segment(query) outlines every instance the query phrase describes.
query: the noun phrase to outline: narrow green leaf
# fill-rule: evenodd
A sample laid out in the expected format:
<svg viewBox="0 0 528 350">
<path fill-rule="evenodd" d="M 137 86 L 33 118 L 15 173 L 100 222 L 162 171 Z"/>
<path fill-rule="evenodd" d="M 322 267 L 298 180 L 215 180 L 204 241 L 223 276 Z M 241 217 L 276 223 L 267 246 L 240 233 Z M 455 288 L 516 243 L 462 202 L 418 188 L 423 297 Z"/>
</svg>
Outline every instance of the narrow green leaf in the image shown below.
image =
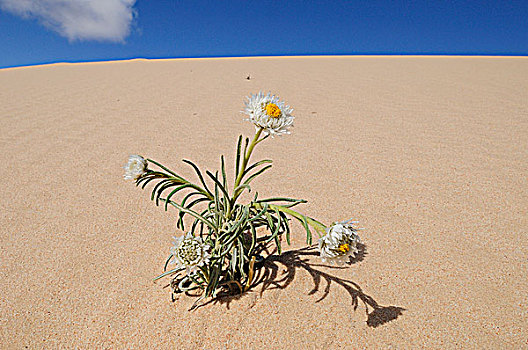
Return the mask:
<svg viewBox="0 0 528 350">
<path fill-rule="evenodd" d="M 168 196 L 166 197 L 167 201 L 165 203 L 165 211 L 167 211 L 168 205 L 168 201 L 170 201 L 171 197 L 175 194 L 181 190 L 185 189 L 186 188 L 192 187 L 191 184 L 185 184 L 179 186 L 170 192 Z"/>
<path fill-rule="evenodd" d="M 244 188 L 248 189 L 248 192 L 251 192 L 251 188 L 250 186 L 246 184 L 243 184 L 238 186 L 234 189 L 234 193 L 236 193 L 240 191 L 241 194 Z"/>
<path fill-rule="evenodd" d="M 221 165 L 222 179 L 224 188 L 228 189 L 227 188 L 227 178 L 225 168 L 225 160 L 223 154 L 221 157 Z"/>
<path fill-rule="evenodd" d="M 172 201 L 169 201 L 169 203 L 181 211 L 183 211 L 196 218 L 197 219 L 201 220 L 203 222 L 207 225 L 215 230 L 216 229 L 214 225 L 208 220 L 206 219 L 201 215 L 192 210 L 181 207 L 180 205 Z M 161 199 L 159 200 L 166 201 L 166 199 L 164 198 L 159 198 Z"/>
<path fill-rule="evenodd" d="M 281 244 L 278 238 L 278 237 L 277 235 L 274 239 L 278 250 L 278 254 L 280 255 L 282 253 L 282 249 Z"/>
<path fill-rule="evenodd" d="M 156 184 L 152 191 L 151 196 L 151 200 L 154 200 L 155 197 L 157 192 L 157 189 L 161 186 L 171 180 L 165 179 Z"/>
<path fill-rule="evenodd" d="M 166 269 L 170 261 L 173 256 L 173 254 L 171 254 L 166 261 L 166 262 L 164 266 L 164 271 L 166 271 Z"/>
<path fill-rule="evenodd" d="M 242 243 L 239 239 L 238 241 L 238 249 L 239 255 L 238 259 L 239 261 L 239 265 L 238 267 L 241 274 L 244 279 L 248 276 L 244 270 L 245 257 L 244 254 L 244 248 Z"/>
<path fill-rule="evenodd" d="M 272 208 L 276 208 L 280 211 L 292 216 L 293 217 L 297 219 L 302 223 L 304 222 L 310 225 L 320 233 L 324 233 L 326 228 L 326 226 L 320 222 L 312 218 L 306 216 L 291 209 L 284 206 L 274 204 L 270 204 L 271 209 Z"/>
<path fill-rule="evenodd" d="M 250 247 L 248 251 L 248 255 L 251 256 L 255 247 L 257 240 L 257 235 L 256 230 L 252 223 L 250 221 L 249 224 L 252 236 L 252 239 Z"/>
<path fill-rule="evenodd" d="M 216 210 L 218 210 L 220 209 L 219 194 L 219 187 L 217 182 L 216 181 L 214 182 L 215 188 L 215 196 L 214 194 L 215 206 Z M 215 175 L 216 177 L 218 176 L 218 172 L 217 171 Z"/>
<path fill-rule="evenodd" d="M 238 230 L 238 229 L 241 225 L 245 224 L 246 221 L 249 214 L 249 210 L 245 207 L 240 218 L 236 222 L 230 229 L 217 239 L 219 239 L 219 240 L 223 239 L 228 236 L 234 232 L 239 231 L 235 234 L 228 238 L 223 244 L 228 244 L 235 240 L 242 232 L 242 230 Z"/>
<path fill-rule="evenodd" d="M 250 176 L 244 183 L 244 184 L 248 184 L 255 178 L 261 174 L 268 169 L 272 167 L 272 165 L 269 165 L 261 169 L 257 172 Z"/>
<path fill-rule="evenodd" d="M 233 278 L 236 272 L 236 269 L 238 256 L 237 251 L 238 251 L 237 247 L 234 247 L 232 250 L 231 260 L 230 263 L 230 268 L 233 276 Z"/>
<path fill-rule="evenodd" d="M 271 160 L 269 160 L 265 159 L 267 160 L 262 160 L 251 165 L 252 166 L 247 167 L 245 171 L 243 173 L 242 178 L 247 175 L 250 171 L 259 166 L 263 164 L 270 163 L 274 162 Z"/>
<path fill-rule="evenodd" d="M 156 194 L 156 198 L 155 199 L 157 207 L 159 204 L 159 199 L 165 190 L 166 190 L 172 187 L 178 186 L 180 184 L 168 182 L 159 188 Z"/>
<path fill-rule="evenodd" d="M 240 170 L 240 160 L 241 154 L 242 140 L 243 136 L 241 134 L 238 139 L 237 146 L 236 156 L 235 175 L 235 179 L 237 178 Z"/>
<path fill-rule="evenodd" d="M 186 180 L 174 172 L 157 162 L 151 159 L 147 159 L 147 161 L 152 163 L 156 165 L 162 169 L 166 171 L 174 176 L 183 180 Z"/>
<path fill-rule="evenodd" d="M 219 257 L 223 257 L 229 253 L 234 245 L 235 241 L 234 240 L 227 244 L 223 244 L 223 250 L 220 251 Z"/>
<path fill-rule="evenodd" d="M 180 271 L 184 269 L 185 268 L 179 267 L 174 269 L 173 269 L 169 271 L 165 272 L 162 274 L 153 279 L 153 281 L 156 281 L 166 276 Z"/>
<path fill-rule="evenodd" d="M 209 199 L 207 198 L 199 198 L 186 205 L 180 205 L 183 207 L 187 209 L 191 209 L 193 206 L 197 204 L 205 201 L 209 201 Z M 185 212 L 179 212 L 179 216 L 178 221 L 183 221 L 184 215 L 185 217 Z"/>
<path fill-rule="evenodd" d="M 199 169 L 194 163 L 189 160 L 183 159 L 182 161 L 192 166 L 195 171 L 197 174 L 201 182 L 204 187 L 205 191 L 207 191 L 208 194 L 212 196 L 212 194 L 210 190 L 208 188 L 206 183 L 205 182 L 200 170 Z"/>
<path fill-rule="evenodd" d="M 283 228 L 284 226 L 284 221 L 287 221 L 287 218 L 286 218 L 281 215 L 282 213 L 277 210 L 279 209 L 273 208 L 278 217 L 278 225 L 276 225 L 280 228 Z M 286 231 L 286 240 L 289 246 L 290 245 L 291 245 L 290 239 L 290 235 L 288 231 L 288 230 L 283 229 L 283 232 Z"/>
<path fill-rule="evenodd" d="M 144 189 L 147 185 L 147 184 L 155 179 L 156 178 L 151 178 L 147 179 L 145 182 L 144 180 L 141 188 Z M 142 183 L 138 182 L 137 185 L 138 186 Z"/>
<path fill-rule="evenodd" d="M 257 220 L 265 214 L 263 213 L 266 213 L 268 209 L 268 204 L 266 203 L 264 203 L 262 210 L 250 219 L 247 221 L 251 222 Z"/>
<path fill-rule="evenodd" d="M 288 219 L 284 213 L 282 213 L 278 214 L 283 216 L 284 230 L 286 233 L 286 239 L 289 246 L 291 244 L 290 239 L 290 229 L 288 221 Z"/>
<path fill-rule="evenodd" d="M 217 266 L 212 266 L 212 271 L 209 277 L 209 283 L 206 288 L 205 295 L 205 296 L 209 297 L 215 291 L 217 287 L 220 274 L 220 270 Z"/>
<path fill-rule="evenodd" d="M 301 221 L 307 233 L 307 244 L 310 245 L 312 244 L 312 235 L 310 230 L 305 216 L 303 215 L 302 214 L 302 219 Z"/>
<path fill-rule="evenodd" d="M 230 200 L 229 195 L 227 191 L 224 186 L 220 183 L 216 176 L 214 176 L 211 172 L 207 171 L 206 170 L 206 174 L 218 185 L 218 187 L 223 193 L 226 199 L 227 205 L 230 206 Z M 225 209 L 227 210 L 225 211 L 229 211 L 229 207 Z"/>
<path fill-rule="evenodd" d="M 258 200 L 258 203 L 267 202 L 282 201 L 289 202 L 293 202 L 306 203 L 307 201 L 303 199 L 298 199 L 283 197 L 272 197 L 270 198 L 262 199 Z"/>
<path fill-rule="evenodd" d="M 186 201 L 193 196 L 198 195 L 203 196 L 203 193 L 199 192 L 190 192 L 185 196 L 179 206 L 186 207 Z M 183 217 L 185 213 L 179 212 L 178 217 L 177 227 L 179 227 L 179 224 L 180 220 L 184 220 L 181 218 Z M 211 200 L 207 198 L 200 198 L 204 200 Z"/>
</svg>

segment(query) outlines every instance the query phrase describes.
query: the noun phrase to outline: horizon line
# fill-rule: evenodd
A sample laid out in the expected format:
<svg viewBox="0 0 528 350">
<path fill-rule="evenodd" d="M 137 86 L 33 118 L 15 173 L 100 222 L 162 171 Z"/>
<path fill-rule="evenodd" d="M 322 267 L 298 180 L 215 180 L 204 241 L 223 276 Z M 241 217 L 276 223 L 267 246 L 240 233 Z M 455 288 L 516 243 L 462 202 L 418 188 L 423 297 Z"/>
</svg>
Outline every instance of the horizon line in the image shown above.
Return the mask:
<svg viewBox="0 0 528 350">
<path fill-rule="evenodd" d="M 528 55 L 524 55 L 506 54 L 502 55 L 492 54 L 445 54 L 441 53 L 437 54 L 418 54 L 414 53 L 410 54 L 401 53 L 393 54 L 382 54 L 374 53 L 372 54 L 310 54 L 288 55 L 269 55 L 225 56 L 200 56 L 178 57 L 142 57 L 101 60 L 83 60 L 61 61 L 54 61 L 31 64 L 0 67 L 0 71 L 5 70 L 60 65 L 102 64 L 107 63 L 113 63 L 137 61 L 160 61 L 183 60 L 207 60 L 230 59 L 252 59 L 275 58 L 336 58 L 341 57 L 345 58 L 358 57 L 400 57 L 443 58 L 451 58 L 455 57 L 460 58 L 528 58 Z"/>
</svg>

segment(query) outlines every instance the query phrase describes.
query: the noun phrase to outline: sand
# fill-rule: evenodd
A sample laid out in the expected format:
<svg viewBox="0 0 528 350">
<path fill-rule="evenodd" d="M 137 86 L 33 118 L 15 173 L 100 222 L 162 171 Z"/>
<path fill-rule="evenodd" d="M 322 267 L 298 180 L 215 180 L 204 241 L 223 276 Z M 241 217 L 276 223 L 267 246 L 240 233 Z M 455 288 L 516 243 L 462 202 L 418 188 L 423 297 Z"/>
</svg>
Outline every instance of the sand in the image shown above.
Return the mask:
<svg viewBox="0 0 528 350">
<path fill-rule="evenodd" d="M 0 246 L 1 250 L 0 343 L 2 348 L 50 348 L 295 349 L 528 348 L 528 58 L 470 57 L 284 57 L 280 58 L 145 60 L 91 64 L 64 64 L 0 70 Z M 358 219 L 365 248 L 364 255 L 348 268 L 336 269 L 323 265 L 313 251 L 298 251 L 305 245 L 302 226 L 294 224 L 293 243 L 282 258 L 272 258 L 262 270 L 260 282 L 242 297 L 211 302 L 193 312 L 187 311 L 196 298 L 184 296 L 172 304 L 166 284 L 151 282 L 162 270 L 175 230 L 175 211 L 165 212 L 150 201 L 148 193 L 123 180 L 123 166 L 129 154 L 139 153 L 159 161 L 192 178 L 192 171 L 180 159 L 192 159 L 205 169 L 217 169 L 221 153 L 232 165 L 237 135 L 251 135 L 254 129 L 241 115 L 244 96 L 260 90 L 276 93 L 295 109 L 295 126 L 291 135 L 267 140 L 257 147 L 254 159 L 273 158 L 275 167 L 253 184 L 261 195 L 283 195 L 308 199 L 302 211 L 326 223 L 351 218 Z"/>
</svg>

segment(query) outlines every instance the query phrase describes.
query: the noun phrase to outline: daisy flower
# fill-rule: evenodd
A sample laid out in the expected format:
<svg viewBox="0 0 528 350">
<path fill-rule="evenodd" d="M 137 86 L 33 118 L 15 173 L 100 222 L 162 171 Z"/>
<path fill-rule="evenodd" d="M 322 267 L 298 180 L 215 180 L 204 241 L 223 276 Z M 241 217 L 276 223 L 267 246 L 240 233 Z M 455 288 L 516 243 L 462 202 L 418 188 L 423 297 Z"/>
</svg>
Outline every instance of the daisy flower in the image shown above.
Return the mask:
<svg viewBox="0 0 528 350">
<path fill-rule="evenodd" d="M 293 126 L 293 122 L 294 118 L 291 114 L 293 110 L 291 107 L 280 101 L 278 97 L 269 93 L 266 95 L 260 91 L 259 93 L 255 95 L 251 94 L 245 103 L 246 106 L 243 112 L 248 116 L 248 120 L 252 122 L 257 128 L 262 128 L 265 135 L 271 134 L 273 136 L 275 135 L 290 134 L 289 127 Z"/>
<path fill-rule="evenodd" d="M 326 235 L 319 239 L 319 246 L 320 256 L 323 262 L 329 262 L 341 265 L 348 261 L 350 256 L 352 256 L 358 252 L 357 245 L 360 241 L 359 237 L 356 233 L 357 229 L 353 227 L 349 220 L 347 221 L 339 222 L 326 229 Z"/>
<path fill-rule="evenodd" d="M 131 155 L 128 160 L 127 164 L 124 167 L 125 171 L 124 178 L 126 180 L 133 180 L 137 179 L 141 176 L 146 173 L 147 167 L 147 162 L 142 156 L 138 155 Z"/>
<path fill-rule="evenodd" d="M 174 246 L 169 250 L 174 257 L 173 263 L 175 263 L 178 267 L 185 268 L 188 275 L 196 272 L 199 267 L 208 264 L 211 254 L 209 253 L 210 245 L 204 244 L 201 237 L 194 237 L 190 232 L 186 236 L 174 237 Z"/>
</svg>

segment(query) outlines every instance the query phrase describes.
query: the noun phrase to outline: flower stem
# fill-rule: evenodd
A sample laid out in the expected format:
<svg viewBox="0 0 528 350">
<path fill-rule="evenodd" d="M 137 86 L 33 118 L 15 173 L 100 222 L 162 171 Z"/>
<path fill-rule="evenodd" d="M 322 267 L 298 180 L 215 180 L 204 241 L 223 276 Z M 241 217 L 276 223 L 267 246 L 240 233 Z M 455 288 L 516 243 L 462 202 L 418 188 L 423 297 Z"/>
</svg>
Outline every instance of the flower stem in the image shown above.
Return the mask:
<svg viewBox="0 0 528 350">
<path fill-rule="evenodd" d="M 259 141 L 260 140 L 258 140 L 263 130 L 261 126 L 257 131 L 252 141 L 249 146 L 248 150 L 247 150 L 243 160 L 239 174 L 235 182 L 234 187 L 235 188 L 239 186 L 243 176 L 243 174 L 246 168 L 247 164 L 248 163 L 254 148 Z"/>
<path fill-rule="evenodd" d="M 237 177 L 234 184 L 233 191 L 233 196 L 229 211 L 226 216 L 227 219 L 231 216 L 232 210 L 235 206 L 236 201 L 241 192 L 235 193 L 235 189 L 239 186 L 242 179 L 253 150 L 258 143 L 265 139 L 268 135 L 259 140 L 263 130 L 260 126 L 255 135 L 244 155 L 244 159 L 243 160 Z"/>
</svg>

